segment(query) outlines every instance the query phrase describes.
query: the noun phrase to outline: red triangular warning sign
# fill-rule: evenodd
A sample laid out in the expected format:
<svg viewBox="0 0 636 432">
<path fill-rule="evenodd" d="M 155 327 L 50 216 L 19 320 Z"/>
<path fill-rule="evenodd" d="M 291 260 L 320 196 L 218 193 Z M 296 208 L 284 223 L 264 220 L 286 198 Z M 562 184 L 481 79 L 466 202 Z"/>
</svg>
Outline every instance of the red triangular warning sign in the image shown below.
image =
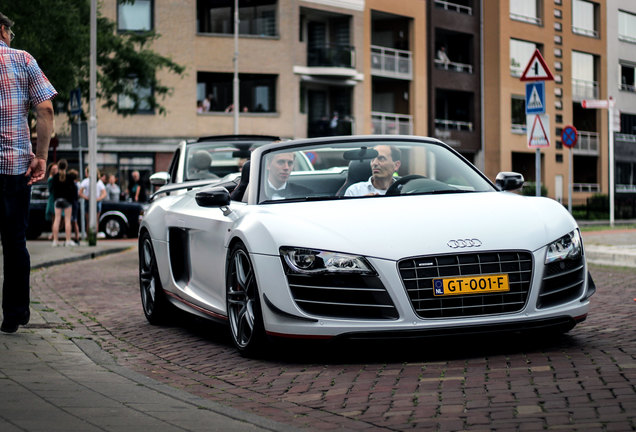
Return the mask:
<svg viewBox="0 0 636 432">
<path fill-rule="evenodd" d="M 545 61 L 541 55 L 539 50 L 537 48 L 534 53 L 524 71 L 520 79 L 522 81 L 540 81 L 555 80 Z"/>
<path fill-rule="evenodd" d="M 528 147 L 531 148 L 549 147 L 550 143 L 549 137 L 540 115 L 535 115 L 533 121 L 532 126 L 529 131 L 528 138 Z"/>
</svg>

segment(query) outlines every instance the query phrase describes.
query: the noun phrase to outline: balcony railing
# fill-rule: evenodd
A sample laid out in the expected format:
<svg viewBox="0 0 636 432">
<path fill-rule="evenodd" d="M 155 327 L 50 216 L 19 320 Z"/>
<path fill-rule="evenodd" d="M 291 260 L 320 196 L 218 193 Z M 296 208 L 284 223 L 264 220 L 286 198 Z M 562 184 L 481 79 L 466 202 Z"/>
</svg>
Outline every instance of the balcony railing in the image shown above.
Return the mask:
<svg viewBox="0 0 636 432">
<path fill-rule="evenodd" d="M 515 123 L 511 124 L 511 129 L 512 133 L 517 134 L 524 134 L 524 136 L 527 132 L 527 127 L 525 123 L 523 124 L 513 124 Z"/>
<path fill-rule="evenodd" d="M 635 193 L 636 191 L 636 185 L 630 184 L 617 184 L 616 187 L 616 192 L 619 193 Z"/>
<path fill-rule="evenodd" d="M 572 186 L 573 192 L 600 192 L 600 185 L 597 183 L 573 183 Z"/>
<path fill-rule="evenodd" d="M 576 144 L 573 148 L 574 154 L 599 155 L 599 133 L 596 132 L 578 131 L 578 139 Z"/>
<path fill-rule="evenodd" d="M 585 99 L 596 99 L 599 97 L 599 93 L 598 82 L 594 81 L 590 81 L 572 78 L 572 96 L 573 100 L 578 101 Z"/>
<path fill-rule="evenodd" d="M 592 29 L 588 29 L 580 27 L 572 26 L 572 32 L 579 35 L 590 36 L 588 37 L 598 38 L 600 33 L 596 30 Z"/>
<path fill-rule="evenodd" d="M 623 84 L 619 84 L 619 89 L 623 91 L 634 92 L 636 92 L 636 87 L 634 84 L 630 84 L 622 83 Z"/>
<path fill-rule="evenodd" d="M 412 53 L 409 51 L 371 45 L 371 65 L 373 74 L 396 78 L 412 79 Z"/>
<path fill-rule="evenodd" d="M 353 46 L 336 44 L 325 44 L 325 45 L 313 47 L 307 49 L 307 65 L 310 67 L 332 67 L 355 68 L 355 50 Z"/>
<path fill-rule="evenodd" d="M 463 72 L 471 74 L 473 73 L 473 69 L 472 65 L 468 64 L 464 64 L 455 62 L 445 62 L 439 59 L 435 59 L 434 62 L 436 68 L 460 72 Z"/>
<path fill-rule="evenodd" d="M 446 10 L 454 11 L 460 13 L 464 13 L 472 16 L 472 8 L 467 6 L 461 5 L 446 1 L 442 0 L 435 0 L 436 7 L 445 9 Z"/>
<path fill-rule="evenodd" d="M 615 141 L 628 142 L 632 143 L 636 143 L 636 135 L 632 134 L 620 133 L 616 133 L 615 136 Z"/>
<path fill-rule="evenodd" d="M 542 24 L 542 19 L 538 17 L 534 16 L 530 16 L 513 13 L 511 11 L 510 16 L 510 18 L 517 21 L 520 21 L 541 26 Z"/>
<path fill-rule="evenodd" d="M 435 119 L 435 129 L 447 130 L 468 131 L 473 131 L 473 123 L 471 122 L 459 121 L 443 119 Z"/>
<path fill-rule="evenodd" d="M 393 113 L 372 112 L 372 118 L 373 134 L 389 135 L 392 134 L 409 135 L 413 135 L 413 116 Z"/>
</svg>

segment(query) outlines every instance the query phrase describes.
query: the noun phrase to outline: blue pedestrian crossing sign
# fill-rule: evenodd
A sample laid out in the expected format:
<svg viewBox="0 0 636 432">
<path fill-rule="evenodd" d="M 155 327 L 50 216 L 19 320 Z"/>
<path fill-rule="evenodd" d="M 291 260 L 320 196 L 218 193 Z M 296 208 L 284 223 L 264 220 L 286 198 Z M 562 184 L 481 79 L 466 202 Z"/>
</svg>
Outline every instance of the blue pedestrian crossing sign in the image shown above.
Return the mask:
<svg viewBox="0 0 636 432">
<path fill-rule="evenodd" d="M 526 83 L 526 114 L 545 114 L 545 81 L 534 81 Z"/>
<path fill-rule="evenodd" d="M 77 88 L 70 91 L 70 103 L 69 110 L 71 115 L 78 115 L 82 113 L 81 104 L 81 93 L 80 88 Z"/>
</svg>

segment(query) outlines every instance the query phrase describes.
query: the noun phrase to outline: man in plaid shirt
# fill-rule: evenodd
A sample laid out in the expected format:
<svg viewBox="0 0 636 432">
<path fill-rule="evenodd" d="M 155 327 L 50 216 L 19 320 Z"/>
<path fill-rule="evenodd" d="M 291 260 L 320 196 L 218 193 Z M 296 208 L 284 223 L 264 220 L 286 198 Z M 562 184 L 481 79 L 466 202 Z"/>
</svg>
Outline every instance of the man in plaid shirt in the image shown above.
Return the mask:
<svg viewBox="0 0 636 432">
<path fill-rule="evenodd" d="M 30 257 L 26 247 L 26 230 L 28 219 L 31 185 L 44 177 L 49 144 L 53 126 L 53 108 L 51 100 L 57 93 L 41 70 L 33 57 L 27 52 L 10 48 L 14 35 L 12 30 L 13 22 L 0 12 L 0 231 L 2 243 L 4 263 L 3 304 L 3 320 L 0 330 L 9 334 L 17 331 L 19 325 L 26 325 L 30 319 L 29 302 Z M 34 107 L 37 119 L 37 140 L 36 155 L 32 151 L 28 121 L 28 109 Z"/>
</svg>

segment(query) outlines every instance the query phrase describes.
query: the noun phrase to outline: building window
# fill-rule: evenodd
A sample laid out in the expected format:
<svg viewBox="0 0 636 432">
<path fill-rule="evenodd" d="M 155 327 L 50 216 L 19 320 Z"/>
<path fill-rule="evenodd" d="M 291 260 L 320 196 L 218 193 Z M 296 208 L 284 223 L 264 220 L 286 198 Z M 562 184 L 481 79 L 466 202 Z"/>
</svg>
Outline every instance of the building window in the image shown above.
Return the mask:
<svg viewBox="0 0 636 432">
<path fill-rule="evenodd" d="M 625 134 L 636 135 L 636 114 L 620 113 L 621 128 L 621 132 Z"/>
<path fill-rule="evenodd" d="M 554 16 L 559 19 L 562 18 L 562 11 L 559 9 L 555 9 L 554 12 Z"/>
<path fill-rule="evenodd" d="M 149 87 L 140 86 L 136 77 L 132 77 L 121 82 L 126 93 L 120 93 L 118 96 L 118 109 L 127 113 L 148 114 L 154 113 L 154 111 L 151 107 L 150 100 L 154 95 L 153 89 Z"/>
<path fill-rule="evenodd" d="M 526 124 L 525 101 L 525 96 L 513 95 L 511 97 L 511 129 L 513 133 L 522 134 L 526 134 Z"/>
<path fill-rule="evenodd" d="M 559 35 L 555 35 L 554 38 L 554 43 L 558 45 L 561 45 L 562 43 L 562 37 Z"/>
<path fill-rule="evenodd" d="M 619 65 L 620 69 L 620 89 L 625 91 L 636 92 L 635 72 L 636 66 L 633 64 L 628 64 L 622 63 Z"/>
<path fill-rule="evenodd" d="M 239 95 L 241 112 L 271 113 L 276 112 L 276 75 L 254 74 L 239 74 Z M 231 112 L 233 108 L 233 74 L 226 73 L 197 72 L 197 104 L 204 101 L 207 97 L 207 101 L 204 105 L 210 107 L 202 111 L 223 112 Z"/>
<path fill-rule="evenodd" d="M 573 0 L 572 7 L 572 29 L 573 33 L 586 36 L 595 37 L 599 36 L 597 20 L 596 18 L 597 12 L 597 4 L 583 0 Z"/>
<path fill-rule="evenodd" d="M 599 95 L 598 81 L 596 80 L 595 55 L 574 51 L 572 53 L 572 96 L 574 100 L 579 101 L 583 99 L 596 99 Z"/>
<path fill-rule="evenodd" d="M 540 46 L 532 42 L 529 42 L 516 39 L 510 39 L 510 71 L 512 76 L 516 77 L 520 77 L 534 52 L 538 47 L 540 50 Z"/>
<path fill-rule="evenodd" d="M 618 36 L 620 40 L 629 42 L 636 43 L 636 15 L 634 14 L 623 11 L 618 11 Z"/>
<path fill-rule="evenodd" d="M 510 10 L 510 18 L 516 20 L 538 25 L 542 25 L 542 21 L 539 12 L 538 0 L 509 0 Z"/>
<path fill-rule="evenodd" d="M 277 35 L 277 0 L 239 0 L 239 33 L 246 35 L 266 36 L 271 37 Z M 197 0 L 197 32 L 202 33 L 231 34 L 234 32 L 234 0 Z"/>
<path fill-rule="evenodd" d="M 554 25 L 554 30 L 560 32 L 562 31 L 562 26 L 561 22 L 555 22 Z"/>
<path fill-rule="evenodd" d="M 126 2 L 119 0 L 118 5 L 118 31 L 150 31 L 153 27 L 153 0 L 136 0 L 133 2 Z"/>
<path fill-rule="evenodd" d="M 554 52 L 555 57 L 560 58 L 562 57 L 562 49 L 560 48 L 556 48 L 555 47 Z"/>
</svg>

